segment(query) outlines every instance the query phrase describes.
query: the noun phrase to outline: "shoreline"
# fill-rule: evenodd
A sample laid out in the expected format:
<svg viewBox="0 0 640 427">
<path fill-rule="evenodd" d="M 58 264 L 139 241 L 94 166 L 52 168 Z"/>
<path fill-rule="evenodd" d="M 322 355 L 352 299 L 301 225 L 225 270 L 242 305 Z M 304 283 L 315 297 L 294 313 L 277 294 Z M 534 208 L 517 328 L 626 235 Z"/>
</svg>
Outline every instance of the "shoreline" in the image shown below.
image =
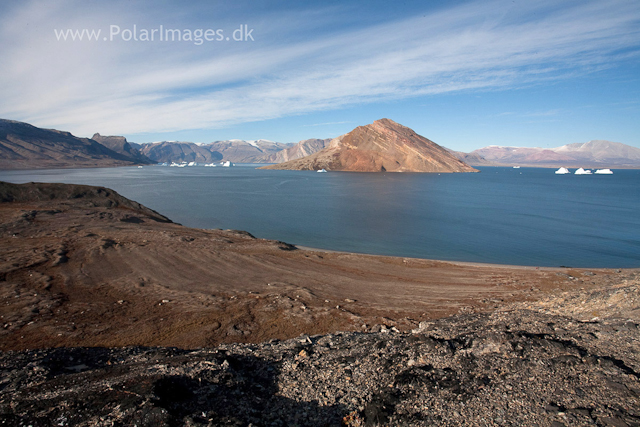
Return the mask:
<svg viewBox="0 0 640 427">
<path fill-rule="evenodd" d="M 64 166 L 56 166 L 46 165 L 14 168 L 0 167 L 0 172 L 23 171 L 57 170 L 78 169 L 88 169 L 103 168 L 108 169 L 122 167 L 135 167 L 139 166 L 150 167 L 154 166 L 163 167 L 169 166 L 162 166 L 158 163 L 145 163 L 106 165 L 83 165 L 72 164 Z M 556 169 L 560 167 L 566 167 L 570 169 L 577 169 L 581 167 L 587 169 L 602 169 L 607 168 L 613 170 L 640 170 L 640 165 L 636 166 L 623 166 L 583 165 L 567 166 L 566 164 L 550 165 L 528 165 L 520 164 L 520 168 L 539 169 Z M 277 163 L 249 163 L 233 162 L 234 165 L 244 167 L 259 166 L 255 169 L 270 170 L 261 168 L 268 166 L 277 165 Z M 515 165 L 511 164 L 475 165 L 469 164 L 475 168 L 506 168 L 511 169 Z M 358 173 L 407 173 L 430 174 L 440 174 L 444 172 L 355 172 Z M 354 172 L 352 171 L 328 171 L 331 172 Z M 300 170 L 303 172 L 311 172 L 308 170 Z M 196 167 L 202 167 L 203 165 L 193 166 Z M 279 169 L 270 169 L 274 171 Z"/>
<path fill-rule="evenodd" d="M 112 168 L 94 169 L 100 178 L 95 178 L 90 169 L 60 170 L 40 173 L 25 171 L 7 172 L 5 179 L 17 182 L 30 180 L 86 182 L 96 185 L 108 183 L 133 199 L 142 200 L 159 210 L 169 212 L 178 222 L 197 227 L 244 228 L 261 237 L 276 239 L 313 248 L 388 256 L 414 257 L 452 262 L 484 263 L 538 267 L 603 268 L 640 268 L 632 243 L 624 239 L 624 230 L 618 225 L 628 220 L 634 238 L 637 222 L 623 208 L 626 202 L 616 195 L 607 198 L 615 208 L 602 203 L 594 210 L 585 203 L 573 204 L 563 203 L 562 214 L 548 214 L 545 206 L 536 210 L 536 227 L 548 226 L 554 231 L 528 234 L 520 238 L 517 217 L 506 218 L 506 225 L 492 224 L 496 220 L 489 215 L 490 209 L 460 214 L 462 222 L 459 226 L 453 220 L 443 217 L 443 231 L 437 231 L 437 217 L 419 217 L 418 203 L 409 206 L 383 204 L 381 208 L 385 216 L 378 231 L 371 236 L 361 221 L 347 226 L 349 212 L 337 210 L 334 205 L 317 201 L 317 196 L 326 193 L 326 179 L 321 179 L 309 188 L 319 206 L 302 204 L 304 214 L 292 232 L 287 222 L 278 220 L 278 210 L 271 208 L 260 214 L 252 210 L 252 205 L 259 203 L 274 207 L 280 204 L 287 209 L 287 218 L 291 221 L 296 219 L 296 199 L 269 193 L 269 188 L 294 180 L 292 186 L 297 193 L 308 188 L 307 178 L 290 175 L 271 174 L 267 178 L 253 171 L 218 170 L 215 174 L 198 167 L 192 172 L 159 168 L 143 170 L 131 166 L 124 175 Z M 579 180 L 575 178 L 552 186 L 562 188 L 580 188 L 586 191 L 593 185 L 601 192 L 617 188 L 616 179 Z M 507 182 L 506 192 L 519 190 L 516 182 L 508 184 L 518 174 L 512 168 L 492 168 L 487 169 L 489 182 Z M 202 191 L 182 189 L 175 179 L 168 180 L 166 191 L 154 191 L 155 183 L 161 185 L 166 176 L 178 178 L 186 174 L 204 186 Z M 539 179 L 549 184 L 556 183 L 557 177 L 544 169 L 531 169 L 525 181 L 529 185 Z M 217 198 L 229 191 L 229 198 L 244 212 L 240 221 Z M 580 221 L 574 225 L 577 229 L 565 227 L 557 218 L 569 218 L 572 207 L 581 210 Z M 620 173 L 620 188 L 630 190 L 637 172 Z M 372 198 L 367 195 L 365 217 L 367 221 L 375 220 L 377 210 Z M 514 207 L 509 203 L 494 208 L 514 210 L 521 216 L 532 210 L 516 202 Z M 456 196 L 455 203 L 438 208 L 458 219 L 450 209 L 464 205 L 466 199 Z M 613 214 L 611 227 L 593 227 L 606 212 Z M 263 191 L 251 196 L 252 188 L 246 187 L 245 179 L 255 179 L 256 188 Z M 208 186 L 207 182 L 223 176 L 229 178 L 221 182 L 222 188 Z M 406 179 L 386 184 L 390 188 L 404 188 Z M 405 211 L 414 218 L 411 223 L 398 222 Z M 484 226 L 474 231 L 473 216 L 480 217 Z M 170 195 L 174 195 L 181 206 L 192 207 L 188 209 L 176 209 Z M 465 178 L 461 181 L 476 187 L 477 178 Z M 323 233 L 315 235 L 314 221 L 319 221 Z M 418 177 L 418 184 L 429 183 L 432 178 Z M 492 207 L 481 199 L 472 199 L 483 207 Z M 501 236 L 488 231 L 493 227 L 501 228 Z M 337 181 L 348 183 L 351 179 L 335 177 Z M 360 177 L 357 181 L 368 182 L 370 178 Z M 530 244 L 537 245 L 536 251 L 530 250 Z M 469 240 L 466 233 L 476 233 Z M 455 185 L 445 181 L 446 188 Z M 138 184 L 133 184 L 139 178 L 144 179 Z M 419 203 L 428 202 L 429 197 Z M 440 203 L 440 197 L 433 200 Z"/>
<path fill-rule="evenodd" d="M 529 270 L 544 270 L 549 271 L 572 270 L 591 270 L 606 271 L 610 270 L 633 271 L 640 271 L 640 266 L 636 267 L 584 267 L 562 266 L 519 265 L 515 264 L 487 263 L 482 262 L 464 261 L 413 257 L 409 257 L 394 255 L 371 254 L 369 253 L 344 251 L 318 248 L 303 245 L 291 244 L 298 249 L 313 252 L 318 252 L 344 254 L 349 254 L 361 256 L 382 257 L 396 258 L 401 259 L 426 261 L 444 263 L 461 266 L 488 268 L 507 268 Z"/>
</svg>

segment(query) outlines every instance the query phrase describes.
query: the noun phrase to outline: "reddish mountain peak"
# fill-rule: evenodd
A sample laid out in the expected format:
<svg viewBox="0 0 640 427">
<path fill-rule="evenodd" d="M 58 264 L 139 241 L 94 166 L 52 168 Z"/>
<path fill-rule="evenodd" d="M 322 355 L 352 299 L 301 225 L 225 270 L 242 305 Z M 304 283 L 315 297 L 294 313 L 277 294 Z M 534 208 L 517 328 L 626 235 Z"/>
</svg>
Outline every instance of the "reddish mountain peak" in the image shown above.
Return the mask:
<svg viewBox="0 0 640 427">
<path fill-rule="evenodd" d="M 333 170 L 371 172 L 383 171 L 408 172 L 471 172 L 475 170 L 453 156 L 445 149 L 424 137 L 417 134 L 411 129 L 401 125 L 389 119 L 384 118 L 367 125 L 358 127 L 346 134 L 332 140 L 328 147 L 312 155 L 301 159 L 267 167 L 272 169 Z"/>
</svg>

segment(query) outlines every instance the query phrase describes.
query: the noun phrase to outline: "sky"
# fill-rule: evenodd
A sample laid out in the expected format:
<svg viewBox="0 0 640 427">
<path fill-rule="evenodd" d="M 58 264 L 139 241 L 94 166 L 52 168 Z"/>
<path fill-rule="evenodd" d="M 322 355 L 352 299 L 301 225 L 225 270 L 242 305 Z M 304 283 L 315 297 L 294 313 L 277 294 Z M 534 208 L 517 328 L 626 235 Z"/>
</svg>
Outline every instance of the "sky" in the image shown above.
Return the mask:
<svg viewBox="0 0 640 427">
<path fill-rule="evenodd" d="M 202 142 L 231 139 L 263 139 L 291 143 L 310 138 L 332 138 L 385 116 L 448 148 L 467 152 L 489 145 L 552 147 L 598 139 L 620 142 L 640 148 L 640 4 L 637 0 L 523 1 L 519 0 L 457 1 L 282 1 L 56 0 L 2 0 L 0 8 L 0 117 L 71 132 L 76 136 L 123 135 L 137 143 L 167 140 Z"/>
</svg>

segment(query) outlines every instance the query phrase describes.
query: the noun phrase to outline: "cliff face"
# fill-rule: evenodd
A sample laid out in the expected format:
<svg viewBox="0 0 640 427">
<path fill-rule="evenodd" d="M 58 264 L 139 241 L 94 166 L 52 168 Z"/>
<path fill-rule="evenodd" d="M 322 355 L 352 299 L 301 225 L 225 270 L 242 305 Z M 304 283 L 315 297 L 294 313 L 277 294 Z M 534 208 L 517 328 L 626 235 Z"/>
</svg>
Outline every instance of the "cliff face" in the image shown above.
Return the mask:
<svg viewBox="0 0 640 427">
<path fill-rule="evenodd" d="M 424 137 L 417 134 L 412 130 L 389 119 L 380 119 L 369 125 L 361 126 L 346 134 L 332 140 L 328 147 L 314 154 L 301 159 L 267 167 L 264 169 L 315 170 L 323 169 L 337 171 L 376 172 L 382 171 L 397 172 L 476 172 L 476 170 L 454 156 L 442 147 Z"/>
<path fill-rule="evenodd" d="M 139 150 L 133 146 L 122 136 L 103 136 L 96 132 L 91 139 L 120 154 L 125 156 L 135 162 L 149 164 L 154 163 L 152 160 L 141 154 Z"/>
</svg>

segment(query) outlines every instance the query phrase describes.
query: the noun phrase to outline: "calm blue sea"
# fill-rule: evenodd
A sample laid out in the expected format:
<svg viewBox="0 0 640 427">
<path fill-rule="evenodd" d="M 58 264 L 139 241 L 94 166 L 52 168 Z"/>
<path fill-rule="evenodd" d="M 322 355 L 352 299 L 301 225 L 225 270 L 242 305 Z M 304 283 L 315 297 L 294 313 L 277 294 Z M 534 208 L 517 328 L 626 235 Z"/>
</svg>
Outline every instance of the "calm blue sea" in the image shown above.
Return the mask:
<svg viewBox="0 0 640 427">
<path fill-rule="evenodd" d="M 0 171 L 0 180 L 18 183 L 33 181 L 75 183 L 106 186 L 157 211 L 182 224 L 192 227 L 246 230 L 258 237 L 280 240 L 295 244 L 332 250 L 449 260 L 525 265 L 586 267 L 640 267 L 640 170 L 614 170 L 614 175 L 555 175 L 553 169 L 483 167 L 480 173 L 456 174 L 370 173 L 283 171 L 256 170 L 254 165 L 241 165 L 231 168 L 188 167 L 184 168 L 165 167 Z"/>
</svg>

